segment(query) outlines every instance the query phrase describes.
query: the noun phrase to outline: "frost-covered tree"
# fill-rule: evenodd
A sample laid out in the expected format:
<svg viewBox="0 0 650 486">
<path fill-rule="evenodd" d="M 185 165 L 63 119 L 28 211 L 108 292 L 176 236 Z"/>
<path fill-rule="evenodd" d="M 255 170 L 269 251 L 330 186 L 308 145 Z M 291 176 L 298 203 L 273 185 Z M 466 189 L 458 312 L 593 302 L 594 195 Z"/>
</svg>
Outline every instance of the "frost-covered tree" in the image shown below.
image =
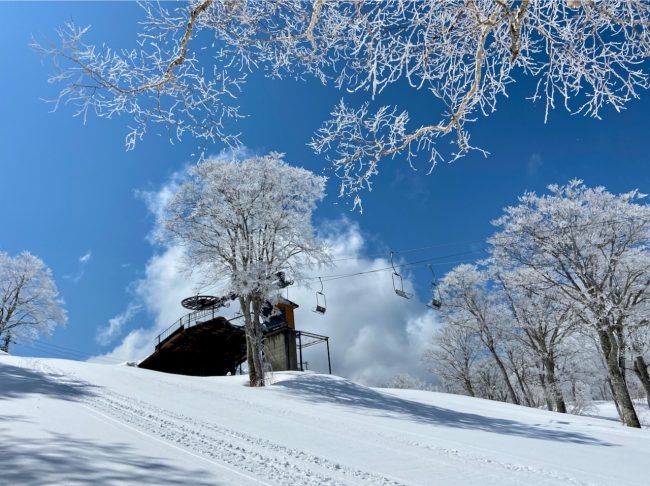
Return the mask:
<svg viewBox="0 0 650 486">
<path fill-rule="evenodd" d="M 494 366 L 494 361 L 488 356 L 484 356 L 477 364 L 475 375 L 476 377 L 476 383 L 475 388 L 478 396 L 486 399 L 506 402 L 510 396 L 508 390 L 503 382 L 503 376 L 497 367 Z"/>
<path fill-rule="evenodd" d="M 502 352 L 502 329 L 505 320 L 509 319 L 507 309 L 491 291 L 489 287 L 489 280 L 487 272 L 475 265 L 463 264 L 455 268 L 442 279 L 439 288 L 445 304 L 441 312 L 441 318 L 457 325 L 467 326 L 474 333 L 489 352 L 497 367 L 507 388 L 508 395 L 513 403 L 519 404 L 519 398 L 514 389 Z"/>
<path fill-rule="evenodd" d="M 536 371 L 537 367 L 529 348 L 524 345 L 520 340 L 510 338 L 508 325 L 505 323 L 501 331 L 502 338 L 501 339 L 504 358 L 508 366 L 513 382 L 517 386 L 521 404 L 531 407 L 538 407 L 538 395 L 534 389 Z M 506 319 L 510 320 L 508 315 Z"/>
<path fill-rule="evenodd" d="M 298 279 L 307 263 L 326 263 L 329 259 L 326 246 L 313 235 L 312 212 L 317 202 L 323 198 L 326 179 L 304 169 L 289 166 L 280 154 L 273 153 L 266 156 L 248 158 L 242 161 L 219 158 L 206 160 L 191 168 L 187 179 L 170 199 L 160 217 L 161 240 L 182 243 L 187 249 L 189 269 L 200 267 L 211 282 L 224 282 L 226 295 L 234 294 L 238 297 L 245 323 L 250 382 L 252 386 L 264 386 L 263 349 L 261 318 L 262 307 L 270 293 L 278 291 L 278 273 L 283 271 L 286 279 Z"/>
<path fill-rule="evenodd" d="M 51 334 L 55 326 L 66 324 L 66 314 L 63 308 L 63 302 L 60 298 L 50 270 L 41 259 L 27 252 L 23 252 L 14 258 L 4 252 L 0 251 L 0 349 L 7 352 L 11 343 L 24 341 L 28 342 L 41 336 Z"/>
<path fill-rule="evenodd" d="M 381 386 L 384 388 L 406 389 L 419 390 L 431 390 L 433 386 L 416 377 L 410 375 L 406 373 L 401 373 L 403 374 L 398 374 L 392 377 Z"/>
<path fill-rule="evenodd" d="M 341 89 L 342 93 L 368 92 L 374 102 L 352 106 L 343 98 L 311 142 L 315 151 L 325 153 L 341 180 L 341 193 L 354 194 L 370 185 L 382 159 L 400 156 L 409 159 L 422 150 L 434 165 L 438 160 L 458 158 L 472 149 L 467 124 L 496 110 L 497 104 L 516 80 L 528 75 L 537 81 L 530 98 L 546 104 L 546 113 L 558 104 L 571 112 L 598 117 L 606 104 L 619 110 L 649 85 L 647 60 L 650 46 L 650 4 L 645 0 L 410 0 L 377 1 L 357 0 L 285 0 L 263 1 L 237 0 L 195 0 L 178 4 L 142 2 L 144 19 L 136 48 L 117 51 L 103 44 L 96 46 L 86 42 L 88 29 L 69 24 L 58 31 L 59 41 L 34 43 L 37 48 L 55 62 L 50 81 L 63 85 L 56 103 L 73 105 L 84 118 L 89 112 L 101 117 L 128 116 L 130 130 L 125 141 L 130 149 L 153 126 L 167 126 L 173 139 L 189 135 L 202 140 L 238 144 L 238 139 L 228 127 L 229 119 L 239 118 L 237 99 L 248 73 L 257 69 L 274 78 L 310 76 Z M 422 126 L 410 122 L 407 107 L 381 106 L 383 90 L 396 83 L 427 92 L 439 107 Z M 448 147 L 438 143 L 447 137 Z"/>
<path fill-rule="evenodd" d="M 528 349 L 542 365 L 543 373 L 539 381 L 547 396 L 554 402 L 555 410 L 565 414 L 567 410 L 557 373 L 557 364 L 560 357 L 563 341 L 575 331 L 576 323 L 572 302 L 565 302 L 555 287 L 541 282 L 534 271 L 526 267 L 518 267 L 508 272 L 496 272 L 495 277 L 501 287 L 501 291 L 510 308 L 512 329 L 510 336 Z"/>
<path fill-rule="evenodd" d="M 596 335 L 608 372 L 613 394 L 625 424 L 634 427 L 640 426 L 627 386 L 626 369 L 627 332 L 630 327 L 647 325 L 650 294 L 650 206 L 642 203 L 645 196 L 636 191 L 616 195 L 608 192 L 602 187 L 588 188 L 581 181 L 575 180 L 564 186 L 549 185 L 550 194 L 540 195 L 529 192 L 520 197 L 518 206 L 506 208 L 503 216 L 493 223 L 501 230 L 490 239 L 493 256 L 504 269 L 522 266 L 533 272 L 542 283 L 554 288 L 566 301 L 573 304 L 578 321 L 585 330 Z"/>
<path fill-rule="evenodd" d="M 587 412 L 593 412 L 593 400 L 613 401 L 613 393 L 608 371 L 601 352 L 598 337 L 591 332 L 579 332 L 586 329 L 576 329 L 579 331 L 566 338 L 561 347 L 560 359 L 557 360 L 557 374 L 561 378 L 563 394 L 567 401 L 568 413 L 579 414 Z M 621 420 L 623 415 L 619 414 Z"/>
<path fill-rule="evenodd" d="M 448 314 L 443 321 L 441 328 L 436 331 L 432 339 L 431 347 L 423 353 L 422 359 L 449 389 L 462 392 L 472 397 L 476 396 L 474 378 L 476 363 L 482 353 L 482 345 L 477 334 L 472 327 L 463 322 L 454 322 Z"/>
</svg>

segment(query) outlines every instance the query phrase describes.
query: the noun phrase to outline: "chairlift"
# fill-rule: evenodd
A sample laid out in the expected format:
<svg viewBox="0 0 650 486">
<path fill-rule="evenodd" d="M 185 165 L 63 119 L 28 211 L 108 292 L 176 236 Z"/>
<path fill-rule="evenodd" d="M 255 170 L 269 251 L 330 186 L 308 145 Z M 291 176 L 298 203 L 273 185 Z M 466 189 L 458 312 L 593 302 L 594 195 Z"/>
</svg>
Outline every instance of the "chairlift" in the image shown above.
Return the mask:
<svg viewBox="0 0 650 486">
<path fill-rule="evenodd" d="M 432 294 L 430 303 L 426 305 L 434 310 L 439 310 L 442 306 L 442 300 L 440 292 L 438 286 L 437 280 L 431 264 L 427 264 L 432 274 L 432 279 L 431 288 Z"/>
<path fill-rule="evenodd" d="M 392 279 L 393 285 L 394 290 L 397 295 L 406 299 L 411 299 L 414 295 L 405 291 L 404 289 L 402 276 L 398 273 L 394 264 L 393 257 L 395 252 L 391 251 L 390 255 L 391 261 L 391 265 L 393 269 Z"/>
<path fill-rule="evenodd" d="M 278 278 L 272 283 L 276 285 L 278 289 L 282 289 L 287 287 L 291 285 L 293 285 L 294 281 L 293 280 L 289 280 L 287 279 L 284 271 L 280 271 L 274 274 Z"/>
<path fill-rule="evenodd" d="M 319 277 L 321 287 L 320 291 L 316 292 L 316 306 L 313 312 L 324 315 L 326 311 L 326 299 L 325 295 L 323 291 L 323 283 L 321 277 Z"/>
</svg>

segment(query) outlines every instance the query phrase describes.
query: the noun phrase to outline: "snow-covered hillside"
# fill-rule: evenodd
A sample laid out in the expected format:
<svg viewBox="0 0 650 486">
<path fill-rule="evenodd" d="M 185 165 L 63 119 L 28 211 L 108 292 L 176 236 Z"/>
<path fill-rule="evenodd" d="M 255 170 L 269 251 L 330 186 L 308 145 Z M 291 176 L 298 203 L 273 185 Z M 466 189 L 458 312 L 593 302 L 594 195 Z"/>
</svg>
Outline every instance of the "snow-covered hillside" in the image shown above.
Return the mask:
<svg viewBox="0 0 650 486">
<path fill-rule="evenodd" d="M 648 485 L 647 460 L 650 455 L 650 430 L 630 430 L 611 420 L 570 416 L 466 397 L 427 392 L 371 389 L 340 378 L 306 373 L 278 373 L 274 385 L 260 390 L 246 387 L 243 377 L 186 377 L 163 374 L 126 366 L 111 366 L 60 360 L 22 358 L 4 355 L 0 357 L 0 484 L 34 484 L 185 484 L 200 485 L 299 484 L 538 485 L 583 484 Z"/>
</svg>

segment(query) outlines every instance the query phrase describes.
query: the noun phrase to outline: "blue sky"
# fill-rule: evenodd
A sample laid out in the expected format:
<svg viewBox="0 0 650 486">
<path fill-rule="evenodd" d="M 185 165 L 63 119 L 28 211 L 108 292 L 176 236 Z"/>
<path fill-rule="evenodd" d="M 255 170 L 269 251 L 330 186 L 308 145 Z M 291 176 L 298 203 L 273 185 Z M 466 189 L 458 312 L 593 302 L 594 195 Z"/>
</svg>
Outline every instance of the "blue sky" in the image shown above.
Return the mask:
<svg viewBox="0 0 650 486">
<path fill-rule="evenodd" d="M 53 272 L 70 317 L 67 326 L 34 347 L 16 346 L 16 354 L 46 355 L 48 350 L 76 350 L 78 357 L 106 353 L 117 343 L 100 345 L 96 332 L 133 303 L 133 284 L 144 276 L 151 258 L 159 251 L 146 240 L 154 221 L 136 191 L 156 191 L 178 170 L 192 160 L 193 140 L 171 146 L 165 137 L 149 136 L 132 151 L 125 152 L 126 119 L 102 120 L 90 117 L 85 125 L 65 107 L 53 114 L 42 98 L 52 98 L 58 90 L 46 82 L 49 67 L 28 46 L 32 35 L 54 37 L 54 29 L 68 20 L 93 25 L 89 40 L 119 46 L 133 46 L 140 10 L 131 2 L 1 2 L 0 7 L 1 76 L 2 116 L 0 120 L 0 206 L 2 213 L 0 248 L 12 255 L 26 249 L 42 258 Z M 371 193 L 365 195 L 362 216 L 338 199 L 335 180 L 330 182 L 329 195 L 316 214 L 318 227 L 327 229 L 342 217 L 357 223 L 365 243 L 359 255 L 388 254 L 389 250 L 441 245 L 426 251 L 409 253 L 407 260 L 441 257 L 478 248 L 492 230 L 489 222 L 526 190 L 542 191 L 548 183 L 563 183 L 575 177 L 617 192 L 638 188 L 648 193 L 650 177 L 649 93 L 645 92 L 621 114 L 606 108 L 603 121 L 576 116 L 557 110 L 551 113 L 549 124 L 544 124 L 544 107 L 525 100 L 532 90 L 532 80 L 523 80 L 511 88 L 508 99 L 501 99 L 497 112 L 471 126 L 474 143 L 491 152 L 487 159 L 476 152 L 452 164 L 441 164 L 427 177 L 425 158 L 420 158 L 420 172 L 413 172 L 403 160 L 386 161 Z M 240 99 L 242 112 L 249 116 L 231 129 L 242 132 L 245 145 L 255 152 L 285 151 L 288 161 L 328 175 L 324 162 L 305 145 L 342 94 L 315 81 L 276 81 L 252 75 Z M 401 86 L 393 86 L 380 101 L 409 109 L 416 124 L 436 117 L 435 103 L 424 93 L 415 93 Z M 427 269 L 415 269 L 410 276 L 422 300 L 428 291 Z M 151 317 L 145 312 L 123 328 L 145 326 Z M 443 274 L 451 265 L 438 265 L 436 271 Z M 340 290 L 354 282 L 339 280 Z M 214 154 L 223 148 L 215 145 Z"/>
</svg>

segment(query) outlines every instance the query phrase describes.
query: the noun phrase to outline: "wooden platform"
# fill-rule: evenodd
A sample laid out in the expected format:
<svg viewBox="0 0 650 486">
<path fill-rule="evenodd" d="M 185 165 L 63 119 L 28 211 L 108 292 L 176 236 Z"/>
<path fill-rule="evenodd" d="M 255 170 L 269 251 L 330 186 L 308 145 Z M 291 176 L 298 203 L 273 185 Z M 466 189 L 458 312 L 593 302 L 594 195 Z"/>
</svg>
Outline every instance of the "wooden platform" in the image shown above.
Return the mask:
<svg viewBox="0 0 650 486">
<path fill-rule="evenodd" d="M 222 317 L 217 317 L 203 322 L 198 322 L 188 328 L 180 327 L 158 344 L 154 353 L 140 363 L 138 367 L 159 371 L 171 373 L 198 376 L 208 376 L 225 375 L 229 372 L 233 374 L 238 366 L 246 360 L 246 346 L 245 333 L 242 327 L 233 325 L 226 319 Z"/>
</svg>

